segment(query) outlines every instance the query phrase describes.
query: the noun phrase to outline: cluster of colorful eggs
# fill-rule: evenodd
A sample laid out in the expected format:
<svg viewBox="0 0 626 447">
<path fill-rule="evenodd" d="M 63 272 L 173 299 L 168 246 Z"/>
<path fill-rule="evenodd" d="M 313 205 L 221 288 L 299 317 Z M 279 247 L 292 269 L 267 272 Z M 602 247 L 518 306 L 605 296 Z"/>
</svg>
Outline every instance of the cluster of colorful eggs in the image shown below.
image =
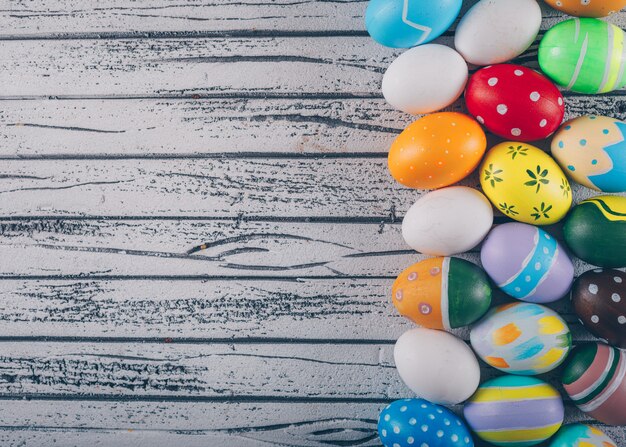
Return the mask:
<svg viewBox="0 0 626 447">
<path fill-rule="evenodd" d="M 473 435 L 495 445 L 521 447 L 536 445 L 551 438 L 551 447 L 615 447 L 615 443 L 597 428 L 581 424 L 564 426 L 564 401 L 554 386 L 534 377 L 563 365 L 562 385 L 573 402 L 586 414 L 606 424 L 626 425 L 626 341 L 626 274 L 613 268 L 626 268 L 626 196 L 601 195 L 583 201 L 572 209 L 573 193 L 570 180 L 602 193 L 626 193 L 626 122 L 604 116 L 583 116 L 563 123 L 566 102 L 559 88 L 587 94 L 605 93 L 626 86 L 626 34 L 618 27 L 598 19 L 626 7 L 626 0 L 544 0 L 552 7 L 576 17 L 557 24 L 545 33 L 537 51 L 542 74 L 524 66 L 505 63 L 523 54 L 537 38 L 543 17 L 537 0 L 480 0 L 466 12 L 456 27 L 453 47 L 428 43 L 445 33 L 460 14 L 463 0 L 370 0 L 366 13 L 366 29 L 377 42 L 393 48 L 410 48 L 391 63 L 383 77 L 382 92 L 389 105 L 409 114 L 427 114 L 409 125 L 394 141 L 387 156 L 390 173 L 401 185 L 417 189 L 436 189 L 419 198 L 407 211 L 402 224 L 402 237 L 415 251 L 435 257 L 414 264 L 400 274 L 393 285 L 392 300 L 399 313 L 419 326 L 401 335 L 394 348 L 395 365 L 402 380 L 419 398 L 396 400 L 380 412 L 379 437 L 386 447 L 420 447 L 474 446 Z M 580 323 L 603 341 L 572 346 L 571 330 L 560 315 L 544 305 L 569 295 Z M 507 374 L 480 384 L 480 368 L 476 355 L 488 365 Z M 571 254 L 599 268 L 576 277 Z M 482 191 L 455 185 L 477 169 Z M 464 95 L 468 114 L 440 111 Z M 479 247 L 481 266 L 453 256 Z M 515 300 L 490 309 L 493 294 L 497 289 Z M 563 222 L 562 242 L 539 226 Z M 470 346 L 450 332 L 471 324 Z M 529 143 L 552 136 L 551 156 Z M 488 149 L 485 130 L 506 140 Z M 463 418 L 440 406 L 464 403 Z M 493 226 L 495 210 L 514 221 Z M 469 76 L 468 64 L 485 66 Z"/>
</svg>

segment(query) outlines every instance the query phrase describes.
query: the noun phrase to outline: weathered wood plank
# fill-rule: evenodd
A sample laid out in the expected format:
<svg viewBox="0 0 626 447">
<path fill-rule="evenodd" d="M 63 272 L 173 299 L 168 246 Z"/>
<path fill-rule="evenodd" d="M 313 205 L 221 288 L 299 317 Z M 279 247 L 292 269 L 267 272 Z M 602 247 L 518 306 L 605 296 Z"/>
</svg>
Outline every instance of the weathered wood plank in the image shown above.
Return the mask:
<svg viewBox="0 0 626 447">
<path fill-rule="evenodd" d="M 98 34 L 109 32 L 137 33 L 146 32 L 232 32 L 356 31 L 364 31 L 363 17 L 367 4 L 366 0 L 346 0 L 330 2 L 317 0 L 300 1 L 284 0 L 265 2 L 261 5 L 254 1 L 217 0 L 207 4 L 196 0 L 173 1 L 152 0 L 138 3 L 127 0 L 107 0 L 92 4 L 88 2 L 77 3 L 71 0 L 47 0 L 39 2 L 12 2 L 0 10 L 0 21 L 3 25 L 0 38 L 25 36 L 74 35 L 78 33 L 91 33 Z M 544 19 L 544 29 L 562 19 L 562 15 L 541 2 Z M 610 18 L 618 24 L 625 25 L 623 14 Z M 464 1 L 462 15 L 477 0 Z"/>
<path fill-rule="evenodd" d="M 207 278 L 276 277 L 393 277 L 409 265 L 425 258 L 407 247 L 401 235 L 401 223 L 280 222 L 274 221 L 173 219 L 117 220 L 28 219 L 0 221 L 0 277 L 30 276 L 51 277 L 77 276 L 84 277 L 203 277 Z M 474 262 L 479 262 L 476 249 L 459 256 Z M 561 238 L 561 225 L 547 227 L 557 238 Z M 590 266 L 578 261 L 577 273 L 585 272 Z M 191 254 L 187 252 L 204 243 L 207 248 Z"/>
<path fill-rule="evenodd" d="M 403 50 L 381 47 L 368 36 L 326 36 L 317 38 L 303 37 L 271 37 L 253 38 L 241 37 L 137 39 L 19 40 L 0 41 L 0 47 L 3 57 L 0 61 L 0 85 L 6 86 L 1 98 L 44 97 L 57 96 L 62 97 L 163 96 L 196 95 L 231 96 L 292 96 L 297 97 L 328 94 L 378 96 L 383 73 L 389 65 Z M 536 68 L 536 43 L 529 51 L 514 61 Z M 439 38 L 439 43 L 453 45 L 452 37 Z"/>
<path fill-rule="evenodd" d="M 110 156 L 201 155 L 224 153 L 384 153 L 398 133 L 416 118 L 394 110 L 381 98 L 339 99 L 335 100 L 313 99 L 210 99 L 62 100 L 3 101 L 0 111 L 0 157 Z M 585 114 L 606 115 L 626 119 L 626 98 L 622 96 L 591 97 L 569 96 L 566 101 L 567 111 L 566 119 Z M 461 100 L 447 110 L 466 112 Z"/>
<path fill-rule="evenodd" d="M 67 396 L 106 396 L 165 399 L 203 398 L 208 399 L 218 398 L 236 401 L 238 397 L 262 399 L 291 398 L 389 400 L 413 395 L 398 376 L 393 360 L 393 344 L 341 344 L 213 343 L 191 344 L 165 343 L 102 343 L 30 342 L 0 342 L 0 396 L 48 396 L 56 398 Z M 481 362 L 481 379 L 485 380 L 503 374 Z M 541 376 L 547 381 L 560 387 L 560 375 L 557 370 Z"/>
<path fill-rule="evenodd" d="M 48 220 L 0 221 L 0 277 L 10 277 L 15 275 L 74 276 L 163 276 L 172 277 L 195 276 L 229 277 L 262 276 L 297 277 L 308 276 L 392 276 L 410 264 L 424 258 L 406 246 L 402 237 L 400 224 L 301 222 L 274 222 L 235 220 Z M 188 256 L 187 251 L 203 243 L 207 243 L 207 248 Z M 477 262 L 477 253 L 464 256 Z"/>
<path fill-rule="evenodd" d="M 0 166 L 0 216 L 201 216 L 205 217 L 314 216 L 346 217 L 350 216 L 382 218 L 404 213 L 421 193 L 395 183 L 388 172 L 385 158 L 313 159 L 284 158 L 266 159 L 219 159 L 141 159 L 130 162 L 122 159 L 106 160 L 6 160 Z M 589 189 L 573 185 L 574 198 L 578 200 L 597 195 Z M 462 181 L 464 185 L 475 186 L 479 183 L 475 174 Z"/>
<path fill-rule="evenodd" d="M 301 278 L 292 280 L 222 280 L 157 280 L 151 279 L 131 280 L 76 279 L 0 280 L 0 335 L 4 337 L 108 338 L 209 339 L 227 340 L 231 339 L 366 340 L 393 342 L 405 331 L 413 327 L 412 323 L 399 316 L 391 303 L 390 292 L 393 279 L 306 279 Z M 578 321 L 566 297 L 550 306 L 568 322 L 575 340 L 588 340 L 592 338 Z M 494 294 L 494 305 L 509 301 L 501 292 Z M 469 330 L 465 328 L 454 332 L 461 338 L 468 339 Z"/>
<path fill-rule="evenodd" d="M 262 447 L 271 444 L 286 444 L 307 447 L 326 447 L 330 445 L 359 446 L 379 446 L 376 434 L 376 422 L 379 410 L 386 404 L 357 403 L 301 403 L 279 402 L 227 403 L 195 402 L 132 402 L 16 400 L 8 402 L 0 408 L 0 442 L 5 446 L 42 445 L 52 443 L 59 445 L 113 445 L 125 447 L 151 446 L 155 447 L 233 445 L 245 447 Z M 605 426 L 595 423 L 621 445 L 626 440 L 622 428 Z M 568 406 L 565 422 L 592 422 L 579 412 Z M 461 408 L 457 406 L 452 409 L 459 414 Z"/>
</svg>

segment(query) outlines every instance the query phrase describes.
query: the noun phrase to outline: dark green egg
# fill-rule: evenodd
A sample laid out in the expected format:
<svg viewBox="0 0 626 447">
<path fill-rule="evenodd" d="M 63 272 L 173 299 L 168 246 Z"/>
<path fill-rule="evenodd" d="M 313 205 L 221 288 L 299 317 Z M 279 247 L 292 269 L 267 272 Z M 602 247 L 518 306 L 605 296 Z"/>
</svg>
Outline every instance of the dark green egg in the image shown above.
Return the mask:
<svg viewBox="0 0 626 447">
<path fill-rule="evenodd" d="M 626 197 L 614 196 L 599 196 L 594 198 L 583 201 L 571 211 L 565 222 L 564 229 L 565 241 L 573 253 L 584 261 L 597 266 L 615 268 L 626 267 Z"/>
</svg>

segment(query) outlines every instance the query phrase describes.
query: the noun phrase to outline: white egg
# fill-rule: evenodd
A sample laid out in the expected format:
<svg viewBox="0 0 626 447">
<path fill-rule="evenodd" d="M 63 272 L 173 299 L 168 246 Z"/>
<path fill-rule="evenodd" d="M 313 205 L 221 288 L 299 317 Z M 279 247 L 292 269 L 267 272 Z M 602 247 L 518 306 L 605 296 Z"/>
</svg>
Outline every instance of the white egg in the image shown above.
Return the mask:
<svg viewBox="0 0 626 447">
<path fill-rule="evenodd" d="M 440 189 L 426 194 L 419 199 L 410 207 L 405 216 L 402 225 L 402 234 L 407 244 L 412 248 L 421 253 L 437 256 L 448 256 L 468 251 L 478 245 L 485 237 L 492 227 L 493 221 L 493 209 L 487 198 L 477 190 L 461 186 Z"/>
<path fill-rule="evenodd" d="M 424 114 L 436 111 L 448 106 L 458 99 L 464 90 L 468 77 L 468 67 L 462 57 L 454 50 L 446 46 L 435 44 L 429 44 L 410 49 L 399 56 L 388 68 L 383 78 L 382 85 L 382 91 L 387 102 L 395 108 L 411 114 Z"/>
<path fill-rule="evenodd" d="M 541 9 L 535 0 L 481 0 L 469 10 L 459 23 L 455 36 L 455 46 L 458 52 L 471 64 L 480 65 L 496 64 L 508 61 L 518 56 L 528 49 L 538 35 L 542 18 Z"/>
<path fill-rule="evenodd" d="M 406 332 L 397 340 L 394 350 L 394 356 L 396 367 L 404 383 L 418 396 L 434 403 L 448 405 L 460 403 L 469 398 L 478 387 L 480 379 L 480 371 L 478 362 L 471 348 L 465 343 L 451 334 L 433 329 L 416 328 Z"/>
</svg>

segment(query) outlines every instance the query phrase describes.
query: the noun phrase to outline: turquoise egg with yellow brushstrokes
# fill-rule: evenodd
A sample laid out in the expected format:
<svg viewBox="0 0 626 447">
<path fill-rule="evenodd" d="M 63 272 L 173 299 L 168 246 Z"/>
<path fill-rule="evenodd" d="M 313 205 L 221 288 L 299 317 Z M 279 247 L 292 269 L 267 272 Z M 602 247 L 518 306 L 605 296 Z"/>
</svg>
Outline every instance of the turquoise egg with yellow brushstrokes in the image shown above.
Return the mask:
<svg viewBox="0 0 626 447">
<path fill-rule="evenodd" d="M 576 92 L 591 94 L 605 93 L 621 88 L 626 84 L 625 67 L 626 60 L 624 31 L 615 25 L 593 18 L 575 18 L 560 23 L 551 28 L 544 36 L 539 47 L 539 63 L 542 71 L 560 86 Z"/>
<path fill-rule="evenodd" d="M 554 311 L 544 306 L 534 303 L 518 302 L 497 306 L 490 311 L 471 329 L 470 338 L 472 347 L 478 356 L 490 366 L 510 374 L 521 375 L 535 375 L 545 373 L 556 368 L 564 361 L 572 346 L 570 330 L 564 320 Z"/>
</svg>

